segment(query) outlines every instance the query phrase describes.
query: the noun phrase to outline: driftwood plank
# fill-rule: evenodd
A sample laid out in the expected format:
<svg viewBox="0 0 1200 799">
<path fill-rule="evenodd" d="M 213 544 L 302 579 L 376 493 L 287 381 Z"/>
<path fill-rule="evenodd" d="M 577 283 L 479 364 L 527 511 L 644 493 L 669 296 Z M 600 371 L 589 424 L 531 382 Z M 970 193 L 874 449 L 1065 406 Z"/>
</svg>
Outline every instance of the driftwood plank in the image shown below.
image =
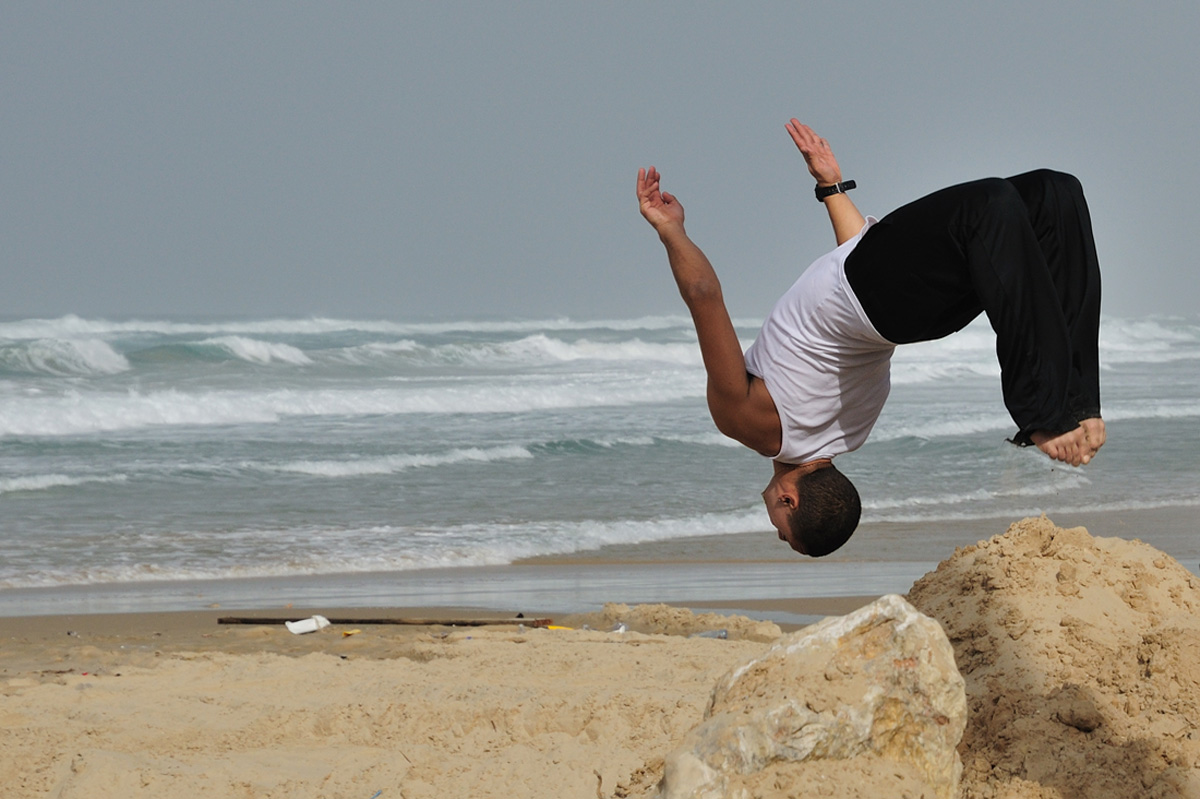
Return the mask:
<svg viewBox="0 0 1200 799">
<path fill-rule="evenodd" d="M 553 623 L 552 619 L 504 618 L 471 618 L 448 619 L 380 617 L 372 618 L 358 618 L 326 617 L 332 625 L 405 625 L 418 626 L 453 626 L 472 627 L 492 625 L 504 625 L 523 624 L 528 627 L 546 627 Z M 232 625 L 238 624 L 251 625 L 282 625 L 289 621 L 296 621 L 306 617 L 231 617 L 219 617 L 216 623 Z"/>
</svg>

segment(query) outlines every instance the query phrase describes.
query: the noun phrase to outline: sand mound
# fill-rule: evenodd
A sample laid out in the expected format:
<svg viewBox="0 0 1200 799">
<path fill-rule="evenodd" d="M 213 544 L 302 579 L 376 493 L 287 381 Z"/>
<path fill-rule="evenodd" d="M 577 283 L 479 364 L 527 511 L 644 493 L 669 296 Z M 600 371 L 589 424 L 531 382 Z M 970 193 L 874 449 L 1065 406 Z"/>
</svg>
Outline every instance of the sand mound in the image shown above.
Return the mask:
<svg viewBox="0 0 1200 799">
<path fill-rule="evenodd" d="M 959 551 L 914 585 L 908 597 L 912 604 L 941 623 L 955 649 L 957 664 L 966 682 L 970 718 L 960 749 L 964 765 L 963 794 L 966 799 L 1037 798 L 1198 797 L 1200 786 L 1200 581 L 1172 558 L 1139 541 L 1091 537 L 1084 528 L 1061 529 L 1044 517 L 1017 522 L 1003 535 Z"/>
<path fill-rule="evenodd" d="M 728 616 L 711 613 L 695 613 L 688 609 L 662 604 L 630 605 L 608 602 L 599 613 L 579 615 L 564 619 L 563 623 L 577 627 L 586 624 L 593 629 L 606 630 L 619 623 L 626 625 L 628 630 L 646 634 L 688 636 L 707 632 L 724 631 L 729 640 L 743 640 L 761 642 L 770 642 L 780 638 L 781 630 L 774 622 L 756 620 L 741 616 Z"/>
</svg>

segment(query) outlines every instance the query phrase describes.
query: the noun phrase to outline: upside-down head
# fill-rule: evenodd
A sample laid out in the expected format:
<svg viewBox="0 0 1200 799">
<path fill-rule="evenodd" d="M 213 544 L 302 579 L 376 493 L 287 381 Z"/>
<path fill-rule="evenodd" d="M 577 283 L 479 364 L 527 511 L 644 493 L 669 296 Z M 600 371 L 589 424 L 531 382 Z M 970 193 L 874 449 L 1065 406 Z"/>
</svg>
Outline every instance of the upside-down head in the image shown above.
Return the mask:
<svg viewBox="0 0 1200 799">
<path fill-rule="evenodd" d="M 814 557 L 820 557 L 836 551 L 849 539 L 857 527 L 861 514 L 861 501 L 854 484 L 827 459 L 778 470 L 763 494 L 769 515 L 782 540 L 787 542 L 795 551 Z"/>
</svg>

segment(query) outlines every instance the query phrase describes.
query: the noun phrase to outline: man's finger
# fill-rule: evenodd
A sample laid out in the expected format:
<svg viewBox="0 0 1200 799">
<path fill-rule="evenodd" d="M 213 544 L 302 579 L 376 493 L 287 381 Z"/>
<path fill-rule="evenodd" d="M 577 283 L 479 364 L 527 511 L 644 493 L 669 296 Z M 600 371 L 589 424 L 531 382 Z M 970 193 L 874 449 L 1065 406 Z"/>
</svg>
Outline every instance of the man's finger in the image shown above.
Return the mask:
<svg viewBox="0 0 1200 799">
<path fill-rule="evenodd" d="M 647 200 L 654 194 L 657 189 L 660 176 L 652 165 L 649 169 L 643 169 L 639 168 L 637 183 L 637 196 L 642 200 Z"/>
<path fill-rule="evenodd" d="M 813 134 L 811 130 L 794 119 L 786 126 L 791 137 L 798 148 L 803 152 L 812 147 Z"/>
</svg>

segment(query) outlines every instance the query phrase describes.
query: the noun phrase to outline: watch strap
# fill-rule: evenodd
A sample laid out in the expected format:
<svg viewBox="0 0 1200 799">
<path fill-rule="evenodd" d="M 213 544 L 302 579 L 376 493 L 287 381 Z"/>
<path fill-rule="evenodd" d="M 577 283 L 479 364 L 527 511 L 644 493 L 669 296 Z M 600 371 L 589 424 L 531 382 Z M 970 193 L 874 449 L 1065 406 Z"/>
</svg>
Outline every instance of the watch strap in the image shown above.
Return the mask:
<svg viewBox="0 0 1200 799">
<path fill-rule="evenodd" d="M 853 180 L 847 180 L 828 186 L 816 186 L 814 191 L 817 200 L 822 201 L 827 197 L 835 194 L 848 192 L 850 190 L 856 188 L 856 182 Z"/>
</svg>

